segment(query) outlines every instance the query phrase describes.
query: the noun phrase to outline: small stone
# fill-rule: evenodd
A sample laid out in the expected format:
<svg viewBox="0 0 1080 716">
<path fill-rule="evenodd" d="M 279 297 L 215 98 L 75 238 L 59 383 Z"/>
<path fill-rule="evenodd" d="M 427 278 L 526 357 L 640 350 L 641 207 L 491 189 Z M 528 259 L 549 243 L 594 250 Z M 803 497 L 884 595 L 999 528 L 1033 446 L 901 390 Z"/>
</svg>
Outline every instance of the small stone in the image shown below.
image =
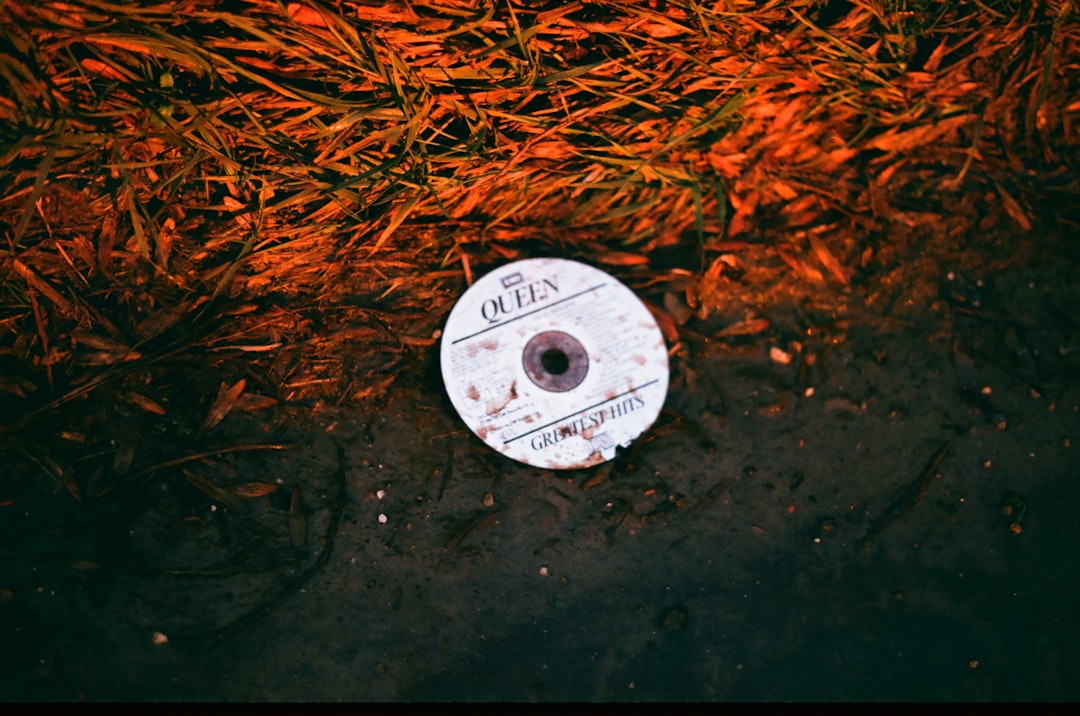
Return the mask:
<svg viewBox="0 0 1080 716">
<path fill-rule="evenodd" d="M 384 513 L 380 513 L 378 516 L 378 522 L 381 524 L 386 524 L 388 521 L 388 516 Z"/>
<path fill-rule="evenodd" d="M 776 346 L 772 346 L 769 352 L 770 358 L 775 362 L 785 365 L 789 364 L 791 362 L 792 358 L 791 354 Z"/>
</svg>

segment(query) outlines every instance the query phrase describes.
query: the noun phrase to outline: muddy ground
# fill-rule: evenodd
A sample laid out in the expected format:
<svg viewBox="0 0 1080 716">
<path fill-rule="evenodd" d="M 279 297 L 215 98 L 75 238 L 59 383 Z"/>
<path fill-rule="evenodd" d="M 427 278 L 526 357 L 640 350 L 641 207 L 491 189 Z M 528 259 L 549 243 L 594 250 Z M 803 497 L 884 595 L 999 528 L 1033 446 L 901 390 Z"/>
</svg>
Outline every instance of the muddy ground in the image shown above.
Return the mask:
<svg viewBox="0 0 1080 716">
<path fill-rule="evenodd" d="M 975 241 L 961 252 L 896 256 L 888 270 L 815 297 L 762 284 L 733 298 L 728 317 L 753 310 L 771 323 L 762 332 L 719 339 L 709 321 L 688 321 L 674 351 L 668 405 L 652 430 L 611 463 L 585 471 L 549 472 L 506 460 L 466 431 L 444 395 L 435 346 L 420 349 L 385 401 L 358 407 L 303 406 L 228 416 L 224 434 L 292 448 L 238 451 L 156 472 L 110 499 L 80 506 L 27 479 L 0 516 L 4 568 L 0 691 L 5 701 L 1074 701 L 1080 698 L 1080 612 L 1076 610 L 1080 431 L 1077 252 L 1066 236 Z M 222 487 L 271 483 L 279 488 L 260 497 L 213 499 L 180 473 L 180 467 Z M 793 358 L 779 363 L 774 346 Z"/>
</svg>

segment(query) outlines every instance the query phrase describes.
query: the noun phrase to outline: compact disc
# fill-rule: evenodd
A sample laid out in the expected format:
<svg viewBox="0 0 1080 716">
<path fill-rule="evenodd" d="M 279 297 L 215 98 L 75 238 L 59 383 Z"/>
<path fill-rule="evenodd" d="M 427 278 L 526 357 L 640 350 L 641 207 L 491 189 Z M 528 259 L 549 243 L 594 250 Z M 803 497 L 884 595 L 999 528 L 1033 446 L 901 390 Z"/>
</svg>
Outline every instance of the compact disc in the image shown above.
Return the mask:
<svg viewBox="0 0 1080 716">
<path fill-rule="evenodd" d="M 631 289 L 604 271 L 573 260 L 538 258 L 511 262 L 484 275 L 469 288 L 450 311 L 441 339 L 441 372 L 451 403 L 470 430 L 488 445 L 513 460 L 548 469 L 575 469 L 614 459 L 618 446 L 626 447 L 652 425 L 661 411 L 668 390 L 669 370 L 666 342 L 652 314 Z"/>
</svg>

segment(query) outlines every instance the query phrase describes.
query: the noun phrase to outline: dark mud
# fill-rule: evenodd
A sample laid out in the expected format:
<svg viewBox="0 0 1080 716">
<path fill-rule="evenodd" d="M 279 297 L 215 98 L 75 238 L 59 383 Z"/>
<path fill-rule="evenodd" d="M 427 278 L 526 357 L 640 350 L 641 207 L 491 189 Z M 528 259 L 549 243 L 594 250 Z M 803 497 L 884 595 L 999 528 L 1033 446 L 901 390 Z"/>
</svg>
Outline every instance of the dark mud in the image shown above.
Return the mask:
<svg viewBox="0 0 1080 716">
<path fill-rule="evenodd" d="M 487 449 L 459 423 L 438 382 L 435 348 L 422 352 L 382 406 L 229 416 L 222 427 L 287 449 L 224 453 L 183 467 L 225 488 L 253 482 L 278 486 L 264 497 L 212 499 L 177 468 L 153 474 L 141 486 L 90 506 L 29 491 L 0 514 L 4 566 L 0 689 L 5 700 L 172 701 L 1074 701 L 1080 698 L 1078 594 L 1080 383 L 1075 255 L 1061 248 L 1038 252 L 1000 272 L 991 263 L 937 264 L 905 285 L 882 278 L 829 301 L 792 300 L 758 308 L 771 327 L 759 334 L 719 341 L 691 322 L 674 357 L 667 408 L 650 432 L 616 460 L 589 471 L 552 472 L 514 463 Z M 774 346 L 792 356 L 788 364 L 769 354 Z"/>
</svg>

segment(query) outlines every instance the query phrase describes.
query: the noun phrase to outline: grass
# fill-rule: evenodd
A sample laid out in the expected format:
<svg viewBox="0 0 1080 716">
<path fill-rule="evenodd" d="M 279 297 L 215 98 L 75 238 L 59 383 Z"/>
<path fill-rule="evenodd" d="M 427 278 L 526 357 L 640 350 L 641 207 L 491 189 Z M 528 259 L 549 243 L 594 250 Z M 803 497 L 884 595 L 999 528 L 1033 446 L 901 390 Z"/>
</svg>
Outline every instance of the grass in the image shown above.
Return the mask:
<svg viewBox="0 0 1080 716">
<path fill-rule="evenodd" d="M 1022 232 L 1075 224 L 1079 23 L 1073 2 L 776 1 L 506 2 L 334 2 L 15 2 L 0 2 L 0 416 L 0 445 L 78 500 L 110 489 L 126 472 L 153 463 L 149 437 L 130 428 L 149 419 L 159 435 L 193 440 L 208 416 L 313 400 L 346 405 L 378 396 L 435 344 L 439 323 L 473 275 L 504 261 L 531 255 L 565 255 L 602 265 L 642 290 L 675 292 L 702 320 L 719 308 L 720 257 L 739 252 L 780 269 L 779 280 L 834 291 L 874 278 L 899 227 L 930 227 L 962 205 L 960 229 L 976 230 L 979 217 L 1002 214 Z"/>
</svg>

